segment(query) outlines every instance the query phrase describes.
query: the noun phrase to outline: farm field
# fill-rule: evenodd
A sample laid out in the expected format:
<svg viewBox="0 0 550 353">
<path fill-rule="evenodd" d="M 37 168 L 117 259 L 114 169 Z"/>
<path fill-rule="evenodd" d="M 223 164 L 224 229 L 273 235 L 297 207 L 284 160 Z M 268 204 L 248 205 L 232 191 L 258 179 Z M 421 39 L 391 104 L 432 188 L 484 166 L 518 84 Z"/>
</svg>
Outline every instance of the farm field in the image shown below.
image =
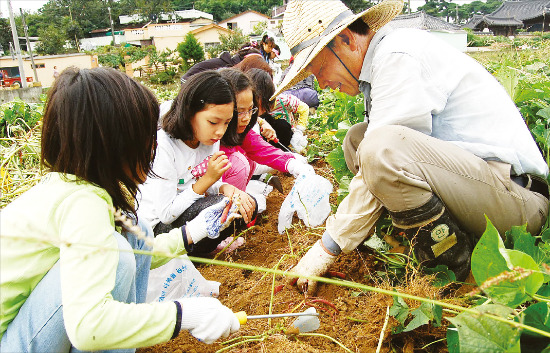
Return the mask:
<svg viewBox="0 0 550 353">
<path fill-rule="evenodd" d="M 267 199 L 267 211 L 260 215 L 258 224 L 241 235 L 246 239 L 245 245 L 232 253 L 218 256 L 226 265 L 196 264 L 205 279 L 221 282 L 219 299 L 235 312 L 243 310 L 250 315 L 303 311 L 312 303 L 320 313 L 320 328 L 312 332 L 298 334 L 289 329 L 292 319 L 251 320 L 236 333 L 211 345 L 202 344 L 185 332 L 166 344 L 138 349 L 138 353 L 186 352 L 471 352 L 471 345 L 488 352 L 540 352 L 550 349 L 550 231 L 547 226 L 540 234 L 528 234 L 521 226 L 501 236 L 489 225 L 472 258 L 472 268 L 491 268 L 491 272 L 475 271 L 464 284 L 448 283 L 453 274 L 439 267 L 429 274 L 419 272 L 415 260 L 406 254 L 396 253 L 380 239 L 393 231 L 387 217 L 379 222 L 376 240 L 340 258 L 331 268 L 330 283 L 321 284 L 315 298 L 305 297 L 281 275 L 263 271 L 258 267 L 284 271 L 289 270 L 323 233 L 325 227 L 307 228 L 295 216 L 292 228 L 282 235 L 277 232 L 278 211 L 295 180 L 290 176 L 279 173 L 285 193 L 271 192 Z M 496 51 L 471 54 L 502 82 L 514 100 L 548 162 L 550 157 L 550 42 L 536 41 L 521 49 L 519 44 Z M 39 166 L 40 120 L 43 104 L 27 104 L 17 101 L 0 105 L 1 190 L 0 209 L 37 182 L 41 173 Z M 350 97 L 338 92 L 323 91 L 321 95 L 322 104 L 315 117 L 311 117 L 308 129 L 309 144 L 305 154 L 317 173 L 331 181 L 335 187 L 330 199 L 333 210 L 346 194 L 351 175 L 345 164 L 340 145 L 347 128 L 363 118 L 363 102 L 361 97 Z M 176 92 L 155 85 L 155 92 L 161 101 L 172 98 Z"/>
</svg>

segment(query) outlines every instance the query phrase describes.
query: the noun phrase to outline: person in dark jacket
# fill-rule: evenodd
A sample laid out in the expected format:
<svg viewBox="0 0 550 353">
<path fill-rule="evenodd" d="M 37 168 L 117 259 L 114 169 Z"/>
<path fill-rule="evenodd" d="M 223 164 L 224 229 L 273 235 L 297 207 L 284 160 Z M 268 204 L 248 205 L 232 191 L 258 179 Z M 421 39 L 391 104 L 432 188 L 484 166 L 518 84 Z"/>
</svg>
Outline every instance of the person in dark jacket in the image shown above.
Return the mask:
<svg viewBox="0 0 550 353">
<path fill-rule="evenodd" d="M 215 70 L 221 68 L 229 67 L 233 67 L 244 59 L 246 55 L 253 53 L 260 54 L 260 51 L 254 46 L 250 43 L 246 43 L 239 49 L 238 53 L 232 56 L 229 52 L 225 51 L 221 53 L 219 57 L 205 60 L 194 65 L 182 76 L 181 81 L 182 84 L 186 82 L 190 77 L 200 72 L 208 70 Z"/>
</svg>

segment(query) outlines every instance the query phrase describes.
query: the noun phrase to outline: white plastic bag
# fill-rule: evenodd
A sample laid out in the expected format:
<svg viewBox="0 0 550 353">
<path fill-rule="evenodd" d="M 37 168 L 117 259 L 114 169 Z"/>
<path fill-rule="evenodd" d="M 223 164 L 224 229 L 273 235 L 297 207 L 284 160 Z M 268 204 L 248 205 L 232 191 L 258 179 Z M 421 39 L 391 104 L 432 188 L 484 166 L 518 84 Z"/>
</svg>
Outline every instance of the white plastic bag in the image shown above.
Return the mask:
<svg viewBox="0 0 550 353">
<path fill-rule="evenodd" d="M 333 189 L 333 185 L 326 179 L 316 174 L 310 174 L 304 173 L 297 178 L 292 189 L 285 199 L 280 209 L 278 223 L 278 229 L 279 233 L 283 233 L 285 229 L 290 227 L 294 213 L 297 212 L 298 217 L 309 227 L 314 227 L 323 223 L 330 213 L 331 209 L 329 201 L 329 196 Z"/>
<path fill-rule="evenodd" d="M 220 283 L 215 281 L 209 281 L 204 278 L 185 254 L 184 256 L 172 259 L 164 265 L 150 271 L 147 292 L 146 302 L 159 302 L 175 300 L 184 297 L 198 297 L 205 296 L 218 297 Z"/>
</svg>

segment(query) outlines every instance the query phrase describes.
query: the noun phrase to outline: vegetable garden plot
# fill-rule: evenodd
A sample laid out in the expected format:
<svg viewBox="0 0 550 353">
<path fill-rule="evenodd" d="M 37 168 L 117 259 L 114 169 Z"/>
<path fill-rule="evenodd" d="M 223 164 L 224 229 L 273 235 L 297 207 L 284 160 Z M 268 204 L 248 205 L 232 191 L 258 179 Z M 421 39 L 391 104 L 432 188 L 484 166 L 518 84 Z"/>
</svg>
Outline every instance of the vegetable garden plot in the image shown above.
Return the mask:
<svg viewBox="0 0 550 353">
<path fill-rule="evenodd" d="M 386 311 L 393 306 L 393 297 L 334 285 L 321 285 L 315 298 L 306 298 L 293 286 L 289 286 L 286 278 L 262 272 L 208 265 L 196 265 L 206 279 L 220 281 L 220 300 L 235 312 L 243 310 L 249 315 L 268 314 L 271 306 L 272 313 L 303 312 L 308 306 L 306 302 L 319 307 L 321 325 L 319 329 L 305 335 L 298 335 L 289 328 L 294 319 L 252 320 L 242 326 L 240 331 L 211 345 L 200 343 L 189 334 L 183 332 L 175 340 L 152 347 L 140 349 L 139 353 L 182 352 L 214 352 L 218 351 L 237 352 L 366 352 L 376 351 L 386 316 L 389 322 L 386 327 L 384 343 L 380 352 L 387 352 L 392 347 L 401 351 L 405 346 L 419 348 L 433 343 L 427 351 L 439 352 L 445 349 L 445 342 L 432 343 L 445 338 L 445 329 L 423 326 L 413 332 L 392 335 L 392 328 L 400 324 Z M 285 196 L 275 191 L 268 196 L 267 209 L 256 228 L 245 234 L 246 244 L 234 253 L 220 257 L 231 262 L 271 268 L 285 271 L 292 267 L 304 253 L 323 233 L 324 227 L 312 229 L 297 225 L 288 230 L 288 234 L 279 234 L 277 230 L 277 214 Z M 378 286 L 391 290 L 389 283 L 378 277 L 375 272 L 382 270 L 384 265 L 377 260 L 372 252 L 363 250 L 340 257 L 337 263 L 331 267 L 335 279 L 340 280 L 338 272 L 345 274 L 346 280 Z M 429 277 L 411 277 L 411 284 L 407 289 L 396 287 L 398 291 L 404 290 L 414 295 L 439 299 L 441 290 L 430 285 Z M 321 161 L 314 164 L 317 173 L 326 177 L 330 171 Z M 285 190 L 289 191 L 295 179 L 279 174 Z M 407 300 L 412 309 L 420 304 Z M 335 202 L 336 195 L 333 193 L 331 202 Z M 345 348 L 336 343 L 332 339 L 341 343 Z M 295 218 L 296 225 L 302 223 Z"/>
<path fill-rule="evenodd" d="M 235 312 L 243 310 L 252 315 L 305 311 L 308 303 L 319 306 L 321 328 L 303 335 L 289 329 L 292 319 L 252 320 L 227 339 L 222 339 L 211 345 L 202 344 L 185 332 L 176 339 L 164 344 L 138 350 L 142 352 L 337 352 L 387 352 L 391 351 L 466 352 L 483 348 L 488 351 L 541 352 L 550 343 L 549 278 L 550 230 L 534 236 L 520 227 L 500 235 L 490 227 L 474 253 L 472 261 L 476 269 L 491 267 L 491 272 L 473 271 L 477 286 L 449 286 L 436 279 L 443 287 L 434 286 L 434 277 L 419 274 L 407 254 L 394 253 L 383 247 L 378 250 L 361 249 L 340 257 L 331 268 L 334 283 L 321 285 L 316 298 L 306 298 L 295 288 L 287 285 L 282 275 L 253 270 L 254 266 L 284 271 L 290 269 L 324 231 L 323 226 L 313 229 L 305 228 L 295 216 L 293 226 L 283 235 L 277 233 L 277 215 L 285 195 L 274 192 L 269 195 L 266 212 L 256 226 L 243 235 L 248 242 L 234 253 L 217 257 L 230 263 L 224 266 L 197 264 L 198 268 L 207 279 L 221 281 L 220 300 Z M 362 99 L 332 92 L 324 92 L 323 105 L 307 130 L 311 141 L 306 154 L 318 174 L 332 181 L 335 187 L 331 196 L 331 206 L 335 206 L 346 193 L 350 175 L 345 166 L 340 146 L 346 127 L 361 119 Z M 498 63 L 491 61 L 487 66 L 505 85 L 514 98 L 545 157 L 549 159 L 550 87 L 548 54 L 543 62 L 534 58 L 536 53 L 519 54 L 512 51 L 499 54 Z M 29 130 L 23 125 L 23 133 L 2 138 L 2 174 L 3 186 L 2 207 L 38 180 L 39 129 Z M 294 179 L 280 174 L 285 192 L 289 193 Z M 0 114 L 7 127 L 21 121 L 5 115 L 5 108 Z M 380 238 L 389 230 L 383 219 L 379 224 Z M 342 282 L 339 272 L 345 274 L 345 280 L 355 283 Z M 399 291 L 404 296 L 391 296 L 392 291 Z"/>
</svg>

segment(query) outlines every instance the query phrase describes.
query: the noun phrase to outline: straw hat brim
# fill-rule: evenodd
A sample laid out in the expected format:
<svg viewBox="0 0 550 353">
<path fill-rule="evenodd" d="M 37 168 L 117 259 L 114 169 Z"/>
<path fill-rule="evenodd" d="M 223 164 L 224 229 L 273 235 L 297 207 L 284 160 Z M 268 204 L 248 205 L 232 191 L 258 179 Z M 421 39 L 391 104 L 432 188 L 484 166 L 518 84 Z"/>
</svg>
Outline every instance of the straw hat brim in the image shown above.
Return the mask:
<svg viewBox="0 0 550 353">
<path fill-rule="evenodd" d="M 284 79 L 277 88 L 271 99 L 272 100 L 282 92 L 290 88 L 310 75 L 306 68 L 309 64 L 320 52 L 327 44 L 352 23 L 361 17 L 368 25 L 370 29 L 374 31 L 378 31 L 383 26 L 392 20 L 393 18 L 401 13 L 403 6 L 403 0 L 386 0 L 356 15 L 351 16 L 343 20 L 328 33 L 315 45 L 303 49 L 294 56 L 294 62 Z"/>
</svg>

